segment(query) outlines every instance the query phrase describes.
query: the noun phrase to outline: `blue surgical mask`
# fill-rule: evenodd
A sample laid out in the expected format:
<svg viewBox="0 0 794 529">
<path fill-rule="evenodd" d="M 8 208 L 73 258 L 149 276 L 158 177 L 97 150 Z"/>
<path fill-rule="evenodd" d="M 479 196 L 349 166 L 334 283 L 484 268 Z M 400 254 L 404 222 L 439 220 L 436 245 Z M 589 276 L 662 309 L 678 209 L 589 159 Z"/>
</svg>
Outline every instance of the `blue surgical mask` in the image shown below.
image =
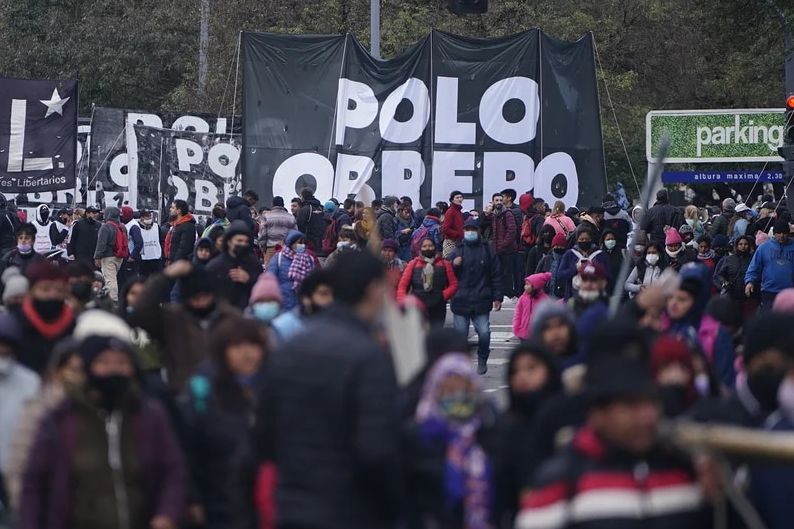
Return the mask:
<svg viewBox="0 0 794 529">
<path fill-rule="evenodd" d="M 28 244 L 17 244 L 17 249 L 21 255 L 22 254 L 26 255 L 32 252 L 32 245 Z"/>
<path fill-rule="evenodd" d="M 300 254 L 305 252 L 306 246 L 305 244 L 297 244 L 295 248 L 295 252 Z"/>
<path fill-rule="evenodd" d="M 608 250 L 612 250 L 615 248 L 617 241 L 613 239 L 614 240 L 606 240 L 604 243 L 605 248 Z"/>
<path fill-rule="evenodd" d="M 470 242 L 477 241 L 479 237 L 479 235 L 477 231 L 470 230 L 466 230 L 465 232 L 464 230 L 464 240 Z"/>
<path fill-rule="evenodd" d="M 268 322 L 274 319 L 280 313 L 280 303 L 276 301 L 267 301 L 263 302 L 258 302 L 253 305 L 252 310 L 255 317 L 259 320 L 264 322 Z"/>
</svg>

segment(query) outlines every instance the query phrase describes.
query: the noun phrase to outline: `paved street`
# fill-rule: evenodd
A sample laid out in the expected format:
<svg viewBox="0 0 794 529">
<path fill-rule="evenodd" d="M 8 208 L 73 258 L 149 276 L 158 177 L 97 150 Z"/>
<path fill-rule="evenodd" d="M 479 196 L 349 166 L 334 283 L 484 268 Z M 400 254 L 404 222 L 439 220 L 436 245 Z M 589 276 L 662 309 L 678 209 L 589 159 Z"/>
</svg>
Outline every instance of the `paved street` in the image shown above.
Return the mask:
<svg viewBox="0 0 794 529">
<path fill-rule="evenodd" d="M 491 326 L 491 352 L 488 362 L 488 372 L 482 377 L 484 392 L 493 398 L 501 408 L 506 406 L 506 368 L 511 350 L 516 346 L 517 340 L 513 339 L 512 322 L 516 304 L 513 300 L 504 303 L 501 312 L 491 312 L 490 318 Z M 472 359 L 476 366 L 476 335 L 471 325 L 469 339 L 472 348 Z M 448 309 L 447 316 L 447 325 L 452 326 L 452 314 Z"/>
</svg>

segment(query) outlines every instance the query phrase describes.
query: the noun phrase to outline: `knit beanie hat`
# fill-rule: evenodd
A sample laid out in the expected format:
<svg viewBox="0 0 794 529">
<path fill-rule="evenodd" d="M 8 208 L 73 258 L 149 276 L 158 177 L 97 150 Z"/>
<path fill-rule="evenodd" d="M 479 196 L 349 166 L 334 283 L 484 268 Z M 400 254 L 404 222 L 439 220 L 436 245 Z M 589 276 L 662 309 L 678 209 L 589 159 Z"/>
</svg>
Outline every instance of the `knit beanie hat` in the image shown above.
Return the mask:
<svg viewBox="0 0 794 529">
<path fill-rule="evenodd" d="M 285 244 L 287 247 L 291 247 L 293 243 L 300 239 L 305 237 L 303 233 L 297 230 L 290 230 L 285 239 Z"/>
<path fill-rule="evenodd" d="M 774 227 L 774 233 L 790 233 L 790 226 L 788 222 L 784 219 L 779 219 L 774 222 L 773 229 Z"/>
<path fill-rule="evenodd" d="M 5 288 L 2 297 L 2 302 L 4 305 L 8 305 L 9 301 L 13 298 L 20 296 L 24 296 L 27 292 L 29 285 L 28 279 L 21 275 L 13 275 L 5 283 Z"/>
<path fill-rule="evenodd" d="M 776 297 L 773 304 L 773 311 L 794 314 L 794 288 L 788 288 L 781 291 Z"/>
<path fill-rule="evenodd" d="M 464 226 L 464 230 L 466 229 L 470 229 L 479 230 L 480 226 L 480 224 L 479 219 L 475 219 L 475 218 L 470 217 L 465 221 Z"/>
<path fill-rule="evenodd" d="M 325 213 L 333 213 L 335 212 L 337 208 L 337 204 L 330 200 L 326 202 L 325 203 L 323 207 Z"/>
<path fill-rule="evenodd" d="M 552 247 L 566 247 L 567 245 L 567 240 L 566 236 L 562 233 L 556 233 L 552 240 Z"/>
<path fill-rule="evenodd" d="M 533 200 L 533 195 L 529 193 L 524 193 L 519 198 L 519 207 L 522 212 L 528 213 L 529 208 L 532 204 L 534 199 Z"/>
<path fill-rule="evenodd" d="M 50 281 L 60 281 L 67 282 L 67 277 L 65 271 L 48 261 L 40 261 L 31 264 L 27 269 L 26 274 L 31 287 L 41 281 L 49 280 Z"/>
<path fill-rule="evenodd" d="M 273 300 L 282 303 L 282 297 L 277 278 L 271 273 L 262 273 L 253 287 L 248 301 L 252 304 L 256 302 L 267 300 Z"/>
<path fill-rule="evenodd" d="M 382 243 L 381 248 L 384 249 L 391 249 L 395 251 L 396 253 L 399 249 L 399 245 L 396 240 L 392 239 L 385 239 Z"/>
<path fill-rule="evenodd" d="M 206 293 L 215 294 L 215 276 L 204 269 L 195 268 L 185 277 L 181 278 L 182 297 L 186 300 L 198 294 Z"/>
<path fill-rule="evenodd" d="M 666 246 L 678 244 L 682 244 L 682 239 L 678 231 L 674 228 L 670 228 L 666 233 L 665 240 L 665 244 Z"/>
<path fill-rule="evenodd" d="M 4 284 L 13 276 L 22 274 L 21 269 L 15 266 L 10 266 L 4 270 L 0 276 L 0 281 Z"/>
<path fill-rule="evenodd" d="M 693 231 L 692 227 L 688 224 L 683 224 L 678 230 L 680 235 L 688 234 L 692 234 L 694 232 Z"/>
<path fill-rule="evenodd" d="M 132 220 L 134 215 L 134 211 L 132 207 L 128 205 L 123 205 L 121 208 L 120 218 L 122 223 L 126 223 Z"/>
</svg>

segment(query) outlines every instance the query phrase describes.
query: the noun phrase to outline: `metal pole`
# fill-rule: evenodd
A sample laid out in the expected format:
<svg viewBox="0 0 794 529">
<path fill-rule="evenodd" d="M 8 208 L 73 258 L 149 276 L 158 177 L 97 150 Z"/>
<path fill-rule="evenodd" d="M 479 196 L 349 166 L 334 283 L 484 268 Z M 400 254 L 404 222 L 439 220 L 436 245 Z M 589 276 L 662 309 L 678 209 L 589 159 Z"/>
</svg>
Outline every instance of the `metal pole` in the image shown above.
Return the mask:
<svg viewBox="0 0 794 529">
<path fill-rule="evenodd" d="M 371 55 L 376 58 L 380 59 L 380 0 L 371 0 L 370 3 L 371 49 Z"/>
<path fill-rule="evenodd" d="M 200 30 L 199 53 L 198 76 L 198 94 L 203 98 L 206 94 L 208 71 L 208 23 L 210 7 L 210 0 L 201 0 L 200 9 Z"/>
</svg>

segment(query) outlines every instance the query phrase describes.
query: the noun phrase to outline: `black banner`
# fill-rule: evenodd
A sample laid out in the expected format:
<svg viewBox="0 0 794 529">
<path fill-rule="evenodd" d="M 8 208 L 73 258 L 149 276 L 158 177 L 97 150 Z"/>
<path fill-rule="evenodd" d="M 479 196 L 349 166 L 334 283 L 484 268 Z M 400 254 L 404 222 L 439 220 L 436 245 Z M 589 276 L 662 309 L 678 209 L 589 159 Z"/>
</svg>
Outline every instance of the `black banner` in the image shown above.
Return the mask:
<svg viewBox="0 0 794 529">
<path fill-rule="evenodd" d="M 492 194 L 510 186 L 520 193 L 530 190 L 550 202 L 561 198 L 567 205 L 600 203 L 607 189 L 592 41 L 590 34 L 573 43 L 558 41 L 536 29 L 513 36 L 486 40 L 466 38 L 435 31 L 399 57 L 386 61 L 375 60 L 353 36 L 301 36 L 255 33 L 243 33 L 243 187 L 255 189 L 266 201 L 275 194 L 289 200 L 305 185 L 315 188 L 319 200 L 356 195 L 365 202 L 376 196 L 407 195 L 423 207 L 447 198 L 452 190 L 461 190 L 468 200 L 466 207 L 480 207 Z"/>
<path fill-rule="evenodd" d="M 38 80 L 0 79 L 0 193 L 39 193 L 74 187 L 76 170 L 78 90 L 76 80 Z"/>
<path fill-rule="evenodd" d="M 138 163 L 137 177 L 138 187 L 138 207 L 167 213 L 167 206 L 175 199 L 185 199 L 198 216 L 209 215 L 216 204 L 225 202 L 227 197 L 240 193 L 240 148 L 239 135 L 217 134 L 209 132 L 181 131 L 134 125 L 136 139 Z"/>
<path fill-rule="evenodd" d="M 121 206 L 126 200 L 136 208 L 151 206 L 152 195 L 148 188 L 141 193 L 139 150 L 135 125 L 178 131 L 193 132 L 221 137 L 234 130 L 239 131 L 240 118 L 220 117 L 216 115 L 202 114 L 155 113 L 135 110 L 97 107 L 93 115 L 89 154 L 89 169 L 85 173 L 86 203 L 103 207 L 110 205 Z M 147 160 L 151 159 L 151 153 L 147 153 Z"/>
</svg>

